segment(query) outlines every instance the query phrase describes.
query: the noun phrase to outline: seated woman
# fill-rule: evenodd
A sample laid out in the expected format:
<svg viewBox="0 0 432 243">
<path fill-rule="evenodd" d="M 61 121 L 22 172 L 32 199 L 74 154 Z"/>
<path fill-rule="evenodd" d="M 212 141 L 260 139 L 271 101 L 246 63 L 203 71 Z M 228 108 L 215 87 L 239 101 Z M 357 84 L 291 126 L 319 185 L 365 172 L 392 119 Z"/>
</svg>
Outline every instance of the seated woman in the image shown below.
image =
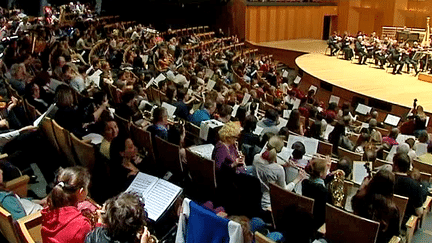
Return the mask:
<svg viewBox="0 0 432 243">
<path fill-rule="evenodd" d="M 138 151 L 131 138 L 124 135 L 120 135 L 112 140 L 110 147 L 110 161 L 107 169 L 108 171 L 108 179 L 113 185 L 111 191 L 116 194 L 126 189 L 128 185 L 132 182 L 139 170 L 137 167 L 142 161 L 142 158 L 138 156 Z"/>
<path fill-rule="evenodd" d="M 157 136 L 165 140 L 169 139 L 168 138 L 168 116 L 166 108 L 162 107 L 159 107 L 153 110 L 153 118 L 152 125 L 147 128 L 147 132 L 148 130 L 152 135 L 153 136 Z"/>
<path fill-rule="evenodd" d="M 3 182 L 3 171 L 0 167 L 0 206 L 2 207 L 11 214 L 13 219 L 17 220 L 27 215 L 29 215 L 42 209 L 42 206 L 29 200 L 21 198 L 13 192 L 7 191 Z"/>
<path fill-rule="evenodd" d="M 108 159 L 110 159 L 110 146 L 113 139 L 117 137 L 119 133 L 119 129 L 117 123 L 114 119 L 110 118 L 103 122 L 103 139 L 100 145 L 100 150 L 101 154 L 105 156 Z"/>
<path fill-rule="evenodd" d="M 215 160 L 216 168 L 216 177 L 218 186 L 218 190 L 221 194 L 219 198 L 227 211 L 228 214 L 234 214 L 250 216 L 256 216 L 261 209 L 260 203 L 261 199 L 260 184 L 258 179 L 247 174 L 245 168 L 244 157 L 239 153 L 236 145 L 236 141 L 240 133 L 240 125 L 236 122 L 227 122 L 219 131 L 219 139 L 213 151 L 211 158 Z"/>
<path fill-rule="evenodd" d="M 286 126 L 289 130 L 290 131 L 303 136 L 304 134 L 304 126 L 300 121 L 300 114 L 299 110 L 295 109 L 296 110 L 292 110 Z"/>
<path fill-rule="evenodd" d="M 64 85 L 59 85 L 56 90 L 55 101 L 56 99 L 56 105 L 58 108 L 57 112 L 55 113 L 54 120 L 61 126 L 67 130 L 75 134 L 76 136 L 81 137 L 87 134 L 83 126 L 84 122 L 84 115 L 78 109 L 76 105 L 74 96 L 74 92 L 70 86 Z"/>
<path fill-rule="evenodd" d="M 283 167 L 277 163 L 277 153 L 281 152 L 284 145 L 284 141 L 278 136 L 272 136 L 267 143 L 267 147 L 264 153 L 255 155 L 253 163 L 256 175 L 259 180 L 260 180 L 261 186 L 262 197 L 261 202 L 262 209 L 265 210 L 269 209 L 271 205 L 270 202 L 270 198 L 269 183 L 275 183 L 283 188 L 291 191 L 295 186 L 302 178 L 303 174 L 299 174 L 297 178 L 287 185 L 285 179 L 285 172 Z"/>
<path fill-rule="evenodd" d="M 302 195 L 311 198 L 315 199 L 314 208 L 313 207 L 314 225 L 316 229 L 322 226 L 325 220 L 325 211 L 326 203 L 332 203 L 332 197 L 330 193 L 325 184 L 324 180 L 327 175 L 331 164 L 330 160 L 320 159 L 316 158 L 311 160 L 309 167 L 306 171 L 310 174 L 310 178 L 302 181 Z M 336 174 L 341 172 L 344 176 L 344 171 L 338 170 L 333 173 Z"/>
<path fill-rule="evenodd" d="M 138 242 L 145 243 L 149 242 L 150 235 L 149 232 L 145 226 L 146 222 L 146 213 L 144 207 L 144 203 L 138 195 L 127 193 L 122 193 L 117 196 L 106 201 L 103 207 L 101 219 L 102 227 L 97 227 L 86 236 L 85 243 L 112 242 Z"/>
<path fill-rule="evenodd" d="M 63 243 L 77 242 L 75 243 L 83 242 L 88 233 L 92 228 L 90 220 L 84 216 L 78 208 L 78 204 L 86 199 L 88 192 L 88 188 L 90 181 L 90 175 L 86 168 L 77 166 L 67 168 L 60 171 L 56 179 L 56 184 L 48 196 L 47 201 L 48 206 L 42 210 L 42 226 L 41 233 L 43 242 Z"/>
<path fill-rule="evenodd" d="M 244 143 L 245 144 L 253 146 L 260 146 L 260 137 L 256 134 L 252 133 L 255 131 L 258 121 L 254 115 L 248 115 L 244 121 L 243 124 L 243 129 L 241 132 L 239 140 L 239 144 L 241 147 Z"/>
<path fill-rule="evenodd" d="M 218 171 L 225 169 L 233 170 L 239 173 L 245 172 L 244 163 L 243 157 L 239 153 L 237 145 L 237 139 L 240 134 L 241 128 L 239 124 L 235 122 L 227 122 L 219 131 L 219 140 L 216 145 L 212 153 L 212 157 L 215 161 L 216 169 Z"/>
<path fill-rule="evenodd" d="M 381 170 L 370 180 L 365 180 L 364 183 L 356 194 L 352 199 L 352 206 L 354 213 L 360 216 L 376 221 L 380 223 L 378 237 L 376 242 L 379 243 L 389 242 L 394 235 L 399 235 L 400 231 L 399 225 L 400 221 L 400 214 L 397 207 L 392 200 L 393 196 L 395 181 L 395 176 L 390 170 Z"/>
</svg>

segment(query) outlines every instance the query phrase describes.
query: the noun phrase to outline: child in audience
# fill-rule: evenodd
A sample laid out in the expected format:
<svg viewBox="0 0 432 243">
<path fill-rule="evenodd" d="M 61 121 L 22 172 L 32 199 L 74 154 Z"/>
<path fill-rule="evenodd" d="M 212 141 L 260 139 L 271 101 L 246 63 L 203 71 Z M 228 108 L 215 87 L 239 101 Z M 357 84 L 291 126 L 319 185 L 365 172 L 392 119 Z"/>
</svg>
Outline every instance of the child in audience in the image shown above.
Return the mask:
<svg viewBox="0 0 432 243">
<path fill-rule="evenodd" d="M 128 193 L 122 193 L 117 196 L 106 201 L 101 212 L 100 222 L 103 226 L 97 227 L 86 236 L 85 243 L 104 243 L 108 242 L 117 243 L 136 242 L 145 243 L 150 242 L 150 234 L 146 227 L 146 213 L 144 207 L 143 199 L 140 196 Z"/>
<path fill-rule="evenodd" d="M 84 216 L 78 208 L 78 204 L 86 199 L 88 192 L 88 188 L 90 181 L 90 175 L 86 168 L 78 166 L 60 170 L 55 182 L 57 182 L 49 195 L 48 194 L 47 204 L 48 206 L 42 210 L 42 230 L 41 228 L 42 239 L 44 243 L 69 243 L 73 242 L 80 243 L 84 242 L 84 240 L 87 234 L 92 228 L 90 220 Z"/>
</svg>

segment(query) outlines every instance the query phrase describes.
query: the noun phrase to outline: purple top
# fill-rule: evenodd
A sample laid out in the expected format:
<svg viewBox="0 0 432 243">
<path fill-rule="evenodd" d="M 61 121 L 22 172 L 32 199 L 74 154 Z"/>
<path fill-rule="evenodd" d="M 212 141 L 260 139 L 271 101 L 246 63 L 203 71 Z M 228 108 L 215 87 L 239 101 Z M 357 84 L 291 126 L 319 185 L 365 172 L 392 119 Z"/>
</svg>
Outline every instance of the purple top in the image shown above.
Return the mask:
<svg viewBox="0 0 432 243">
<path fill-rule="evenodd" d="M 216 160 L 215 161 L 216 171 L 219 171 L 223 163 L 224 164 L 230 166 L 238 157 L 238 153 L 236 148 L 235 145 L 231 145 L 228 147 L 220 141 L 219 140 L 216 144 L 212 154 L 212 159 Z"/>
</svg>

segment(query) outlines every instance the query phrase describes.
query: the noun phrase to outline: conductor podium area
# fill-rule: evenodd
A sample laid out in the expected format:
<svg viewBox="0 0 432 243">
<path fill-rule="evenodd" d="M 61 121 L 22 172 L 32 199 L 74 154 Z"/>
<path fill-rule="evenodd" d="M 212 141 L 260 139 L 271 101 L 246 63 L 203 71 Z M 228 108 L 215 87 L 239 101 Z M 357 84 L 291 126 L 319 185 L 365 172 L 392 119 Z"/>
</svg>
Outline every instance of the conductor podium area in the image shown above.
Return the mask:
<svg viewBox="0 0 432 243">
<path fill-rule="evenodd" d="M 417 97 L 419 105 L 422 105 L 428 116 L 431 116 L 432 106 L 432 99 L 430 99 L 430 93 L 432 90 L 432 83 L 424 82 L 415 77 L 413 70 L 410 74 L 404 73 L 401 75 L 391 75 L 391 68 L 381 69 L 374 65 L 374 60 L 368 59 L 367 65 L 358 65 L 356 60 L 348 61 L 336 56 L 328 56 L 327 44 L 324 40 L 298 39 L 297 40 L 257 43 L 248 43 L 263 52 L 271 54 L 278 60 L 285 62 L 289 67 L 298 69 L 299 73 L 302 77 L 299 87 L 303 90 L 308 90 L 311 85 L 317 87 L 317 98 L 325 102 L 329 101 L 331 95 L 340 97 L 339 106 L 344 102 L 350 102 L 355 108 L 359 102 L 377 109 L 380 113 L 379 120 L 384 120 L 387 114 L 392 114 L 401 117 L 408 113 L 413 104 L 413 100 Z M 402 70 L 405 71 L 406 67 Z"/>
</svg>

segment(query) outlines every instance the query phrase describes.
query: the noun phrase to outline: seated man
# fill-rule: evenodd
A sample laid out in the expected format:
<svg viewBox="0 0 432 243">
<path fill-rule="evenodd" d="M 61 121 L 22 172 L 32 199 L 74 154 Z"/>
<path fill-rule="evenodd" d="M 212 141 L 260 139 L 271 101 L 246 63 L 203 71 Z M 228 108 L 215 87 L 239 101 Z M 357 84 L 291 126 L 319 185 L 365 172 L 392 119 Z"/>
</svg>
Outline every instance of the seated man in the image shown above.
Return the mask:
<svg viewBox="0 0 432 243">
<path fill-rule="evenodd" d="M 407 222 L 411 215 L 421 216 L 423 212 L 423 208 L 422 207 L 424 200 L 422 193 L 421 185 L 407 174 L 409 170 L 410 166 L 410 160 L 407 154 L 396 154 L 393 159 L 393 170 L 396 176 L 396 181 L 394 189 L 394 193 L 398 195 L 405 196 L 409 198 L 403 222 L 403 226 Z"/>
<path fill-rule="evenodd" d="M 269 109 L 266 111 L 265 118 L 258 122 L 257 125 L 258 126 L 262 128 L 263 128 L 260 135 L 262 137 L 267 133 L 278 134 L 279 130 L 279 129 L 277 126 L 279 122 L 279 115 L 277 111 L 273 109 Z"/>
<path fill-rule="evenodd" d="M 189 121 L 198 126 L 200 126 L 202 121 L 210 120 L 211 119 L 211 115 L 215 112 L 216 108 L 216 102 L 212 100 L 207 100 L 204 104 L 204 109 L 202 109 L 195 111 L 193 115 L 190 117 Z"/>
</svg>

